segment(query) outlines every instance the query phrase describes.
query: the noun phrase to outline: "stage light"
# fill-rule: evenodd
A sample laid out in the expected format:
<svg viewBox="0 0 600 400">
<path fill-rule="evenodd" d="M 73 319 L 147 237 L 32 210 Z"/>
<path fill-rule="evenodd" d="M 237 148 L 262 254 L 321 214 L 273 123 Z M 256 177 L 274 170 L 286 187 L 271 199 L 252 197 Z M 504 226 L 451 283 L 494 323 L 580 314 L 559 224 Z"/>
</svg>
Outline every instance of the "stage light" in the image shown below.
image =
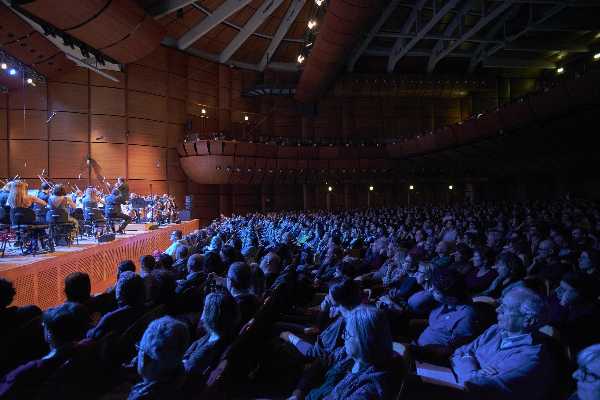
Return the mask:
<svg viewBox="0 0 600 400">
<path fill-rule="evenodd" d="M 299 56 L 298 54 L 297 61 L 300 65 L 301 64 L 304 62 L 305 58 L 301 53 Z"/>
<path fill-rule="evenodd" d="M 6 70 L 8 67 L 9 66 L 5 63 L 1 63 L 0 66 L 0 67 L 2 70 Z"/>
<path fill-rule="evenodd" d="M 414 190 L 414 186 L 412 185 L 410 185 L 409 188 L 409 190 Z"/>
<path fill-rule="evenodd" d="M 315 4 L 320 7 L 324 2 L 324 0 L 315 0 Z"/>
<path fill-rule="evenodd" d="M 600 60 L 600 53 L 596 53 L 593 57 L 593 59 L 597 61 L 598 60 Z"/>
<path fill-rule="evenodd" d="M 333 191 L 333 187 L 332 186 L 328 186 L 328 191 L 331 192 Z"/>
<path fill-rule="evenodd" d="M 245 115 L 244 118 L 245 121 L 249 121 L 249 116 L 247 115 Z"/>
<path fill-rule="evenodd" d="M 17 74 L 17 73 L 16 69 L 13 68 L 9 70 L 9 75 L 13 76 Z"/>
<path fill-rule="evenodd" d="M 307 28 L 311 30 L 316 27 L 317 23 L 316 20 L 312 19 L 310 21 L 309 19 L 307 26 L 309 27 Z"/>
<path fill-rule="evenodd" d="M 35 86 L 35 85 L 32 78 L 29 78 L 26 80 L 27 84 L 34 86 Z"/>
<path fill-rule="evenodd" d="M 373 186 L 369 186 L 369 191 L 373 191 L 374 189 L 374 187 Z"/>
<path fill-rule="evenodd" d="M 205 115 L 207 111 L 205 110 L 207 109 L 203 108 L 201 110 L 201 114 Z"/>
<path fill-rule="evenodd" d="M 565 70 L 564 71 L 564 67 L 560 67 L 556 70 L 557 74 L 563 74 Z"/>
<path fill-rule="evenodd" d="M 453 190 L 453 185 L 449 185 L 448 188 L 449 190 Z"/>
</svg>

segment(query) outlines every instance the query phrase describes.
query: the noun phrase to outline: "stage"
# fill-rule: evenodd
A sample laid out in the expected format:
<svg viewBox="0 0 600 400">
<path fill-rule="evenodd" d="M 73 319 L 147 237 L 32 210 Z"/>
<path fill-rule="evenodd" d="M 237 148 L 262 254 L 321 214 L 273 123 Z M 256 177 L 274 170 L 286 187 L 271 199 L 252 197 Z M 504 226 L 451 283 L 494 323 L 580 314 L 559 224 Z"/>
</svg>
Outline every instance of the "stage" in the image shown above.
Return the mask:
<svg viewBox="0 0 600 400">
<path fill-rule="evenodd" d="M 114 241 L 106 243 L 97 243 L 93 241 L 83 241 L 70 247 L 59 246 L 54 253 L 31 256 L 23 256 L 13 251 L 7 253 L 5 257 L 0 259 L 0 276 L 13 282 L 17 292 L 13 305 L 35 304 L 41 308 L 45 309 L 64 302 L 64 278 L 69 274 L 77 271 L 89 273 L 92 284 L 92 293 L 99 293 L 114 283 L 116 276 L 116 266 L 121 260 L 130 259 L 134 261 L 139 268 L 139 258 L 143 255 L 150 254 L 155 250 L 164 250 L 169 246 L 171 232 L 178 229 L 187 234 L 199 228 L 198 219 L 177 224 L 170 224 L 153 231 L 129 231 L 124 235 L 117 235 Z"/>
</svg>

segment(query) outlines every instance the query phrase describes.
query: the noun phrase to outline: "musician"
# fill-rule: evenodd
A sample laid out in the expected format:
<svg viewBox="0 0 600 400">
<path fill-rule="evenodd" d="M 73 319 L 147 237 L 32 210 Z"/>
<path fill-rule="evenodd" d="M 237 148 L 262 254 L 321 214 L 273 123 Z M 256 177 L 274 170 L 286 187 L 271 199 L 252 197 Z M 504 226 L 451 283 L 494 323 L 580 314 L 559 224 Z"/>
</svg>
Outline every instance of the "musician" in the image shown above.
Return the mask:
<svg viewBox="0 0 600 400">
<path fill-rule="evenodd" d="M 38 190 L 37 197 L 47 203 L 49 201 L 50 193 L 51 188 L 49 184 L 45 182 L 43 182 Z M 44 224 L 46 219 L 46 214 L 48 210 L 47 207 L 43 207 L 38 204 L 33 204 L 33 208 L 35 212 L 38 223 Z"/>
<path fill-rule="evenodd" d="M 79 228 L 79 221 L 68 213 L 69 208 L 76 209 L 76 205 L 70 196 L 68 196 L 64 187 L 64 186 L 59 184 L 54 187 L 48 201 L 49 213 L 53 210 L 64 210 L 65 213 L 68 214 L 67 218 L 68 222 L 74 224 L 74 233 L 78 232 Z"/>
<path fill-rule="evenodd" d="M 115 187 L 119 192 L 119 193 L 124 200 L 123 202 L 127 202 L 129 199 L 130 193 L 128 185 L 124 177 L 118 177 Z"/>
<path fill-rule="evenodd" d="M 11 209 L 11 215 L 15 213 L 20 208 L 30 208 L 33 204 L 37 204 L 43 207 L 48 203 L 34 196 L 29 196 L 27 192 L 28 184 L 22 181 L 13 181 L 8 184 L 9 190 L 8 199 L 7 197 L 6 203 Z M 31 218 L 31 220 L 20 221 L 21 224 L 32 225 L 36 224 L 35 219 L 35 214 L 23 214 L 24 218 Z"/>
<path fill-rule="evenodd" d="M 6 202 L 9 195 L 9 192 L 10 182 L 9 182 L 0 189 L 0 207 L 2 207 L 6 205 Z"/>
<path fill-rule="evenodd" d="M 124 230 L 127 225 L 131 222 L 131 218 L 127 215 L 123 213 L 120 206 L 126 202 L 119 189 L 114 188 L 110 195 L 106 196 L 105 201 L 105 216 L 108 218 L 118 218 L 123 220 L 123 221 L 119 228 L 118 233 L 124 234 Z"/>
<path fill-rule="evenodd" d="M 105 219 L 102 213 L 98 207 L 99 203 L 104 203 L 104 200 L 99 196 L 94 188 L 88 187 L 85 192 L 82 202 L 84 213 L 86 220 L 91 219 L 95 221 L 104 221 Z"/>
<path fill-rule="evenodd" d="M 37 195 L 38 198 L 46 202 L 48 202 L 50 196 L 50 192 L 51 186 L 47 183 L 42 183 L 38 192 Z"/>
</svg>

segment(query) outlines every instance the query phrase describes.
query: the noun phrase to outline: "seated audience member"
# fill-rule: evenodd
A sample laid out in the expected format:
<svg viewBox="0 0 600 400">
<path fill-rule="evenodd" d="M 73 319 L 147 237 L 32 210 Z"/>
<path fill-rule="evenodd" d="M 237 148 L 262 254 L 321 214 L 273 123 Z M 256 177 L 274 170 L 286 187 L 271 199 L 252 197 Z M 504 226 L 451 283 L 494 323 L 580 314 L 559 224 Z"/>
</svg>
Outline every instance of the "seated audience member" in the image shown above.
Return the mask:
<svg viewBox="0 0 600 400">
<path fill-rule="evenodd" d="M 176 250 L 178 247 L 183 245 L 182 240 L 183 235 L 181 230 L 175 230 L 170 234 L 171 245 L 163 252 L 171 256 L 175 256 Z"/>
<path fill-rule="evenodd" d="M 157 263 L 157 268 L 166 271 L 173 272 L 173 271 L 172 267 L 174 262 L 173 257 L 165 253 L 160 253 L 156 261 Z"/>
<path fill-rule="evenodd" d="M 267 289 L 271 287 L 280 272 L 281 264 L 281 260 L 279 256 L 273 252 L 269 252 L 262 258 L 259 265 L 264 275 L 265 281 L 265 288 Z"/>
<path fill-rule="evenodd" d="M 167 271 L 161 270 L 156 270 L 144 278 L 145 294 L 146 307 L 156 307 L 162 305 L 170 306 L 174 305 L 176 285 L 176 281 L 173 275 Z"/>
<path fill-rule="evenodd" d="M 536 255 L 527 270 L 528 275 L 532 276 L 536 276 L 542 279 L 546 279 L 555 284 L 557 284 L 561 277 L 568 269 L 568 265 L 564 263 L 561 263 L 557 256 L 557 251 L 556 246 L 552 240 L 548 239 L 539 242 L 537 249 Z"/>
<path fill-rule="evenodd" d="M 462 276 L 456 271 L 446 268 L 438 268 L 433 272 L 432 281 L 432 295 L 440 305 L 431 312 L 428 319 L 428 325 L 416 341 L 418 347 L 414 349 L 417 358 L 428 358 L 443 359 L 449 357 L 456 348 L 472 339 L 477 333 L 479 325 L 475 309 L 472 305 L 470 298 L 466 296 L 466 292 Z"/>
<path fill-rule="evenodd" d="M 600 399 L 600 344 L 595 344 L 586 348 L 579 353 L 577 361 L 578 363 L 578 369 L 572 374 L 577 383 L 577 390 L 568 400 L 595 400 Z"/>
<path fill-rule="evenodd" d="M 50 352 L 41 359 L 28 362 L 5 375 L 0 384 L 0 398 L 13 399 L 33 399 L 41 389 L 46 380 L 66 361 L 72 357 L 78 350 L 77 342 L 84 337 L 88 322 L 87 310 L 80 304 L 69 302 L 47 310 L 43 314 L 44 337 L 50 348 Z"/>
<path fill-rule="evenodd" d="M 103 310 L 102 304 L 96 300 L 96 298 L 91 296 L 91 283 L 89 275 L 83 272 L 73 272 L 65 277 L 65 285 L 64 289 L 67 301 L 82 304 L 88 311 L 92 320 L 97 320 Z"/>
<path fill-rule="evenodd" d="M 498 316 L 498 323 L 492 326 L 472 342 L 457 349 L 451 359 L 454 372 L 459 382 L 463 383 L 473 398 L 498 399 L 547 399 L 552 390 L 550 383 L 556 378 L 553 358 L 547 344 L 547 340 L 538 331 L 544 317 L 546 306 L 542 297 L 529 289 L 517 287 L 506 294 L 497 310 Z"/>
<path fill-rule="evenodd" d="M 237 307 L 234 300 L 228 294 L 219 292 L 214 292 L 207 295 L 204 303 L 204 307 L 201 318 L 201 323 L 206 333 L 203 337 L 193 342 L 185 352 L 183 358 L 183 362 L 190 386 L 197 389 L 202 387 L 211 368 L 215 366 L 224 350 L 232 341 L 236 333 L 235 329 L 239 324 L 239 315 Z"/>
<path fill-rule="evenodd" d="M 496 271 L 492 267 L 494 264 L 494 254 L 490 249 L 478 248 L 473 251 L 473 264 L 474 268 L 465 276 L 465 282 L 469 293 L 477 294 L 487 289 L 492 283 L 498 275 Z"/>
<path fill-rule="evenodd" d="M 260 304 L 256 295 L 252 293 L 250 289 L 252 274 L 250 267 L 244 262 L 235 262 L 230 265 L 227 275 L 226 285 L 231 295 L 238 305 L 240 313 L 240 324 L 243 325 L 251 319 L 259 308 Z"/>
<path fill-rule="evenodd" d="M 128 400 L 147 399 L 183 399 L 183 386 L 185 379 L 182 357 L 189 342 L 189 334 L 187 326 L 183 323 L 171 317 L 165 316 L 150 323 L 143 335 L 138 348 L 137 363 L 137 369 L 142 381 L 133 386 L 129 394 Z"/>
<path fill-rule="evenodd" d="M 431 261 L 436 267 L 440 268 L 444 268 L 450 265 L 451 261 L 450 257 L 452 244 L 448 242 L 442 240 L 436 245 L 435 249 L 435 253 L 433 258 Z"/>
<path fill-rule="evenodd" d="M 600 316 L 600 310 L 597 299 L 599 290 L 587 276 L 579 272 L 568 272 L 563 276 L 550 301 L 550 324 L 557 328 L 562 341 L 570 346 L 575 353 L 579 350 L 600 340 L 600 327 L 598 323 Z"/>
<path fill-rule="evenodd" d="M 140 261 L 141 268 L 140 269 L 140 275 L 144 278 L 157 268 L 156 261 L 154 257 L 150 255 L 143 255 L 145 256 L 141 256 Z"/>
<path fill-rule="evenodd" d="M 114 291 L 116 287 L 116 283 L 117 283 L 120 276 L 123 272 L 130 271 L 135 272 L 136 268 L 135 263 L 131 260 L 124 260 L 120 262 L 119 263 L 117 267 L 117 275 L 116 280 L 114 285 L 108 288 L 105 292 L 105 293 L 114 294 Z"/>
<path fill-rule="evenodd" d="M 224 267 L 222 262 L 218 254 L 211 251 L 204 254 L 204 270 L 207 274 L 214 273 L 221 276 L 224 272 Z"/>
<path fill-rule="evenodd" d="M 484 296 L 488 296 L 496 298 L 500 297 L 503 290 L 514 286 L 524 278 L 526 273 L 525 267 L 520 259 L 514 254 L 506 252 L 499 255 L 494 268 L 498 275 L 486 290 L 485 290 L 478 294 Z"/>
<path fill-rule="evenodd" d="M 2 327 L 0 331 L 0 337 L 7 337 L 18 329 L 21 325 L 34 318 L 40 315 L 41 311 L 39 307 L 32 305 L 19 307 L 15 306 L 9 306 L 12 302 L 16 293 L 13 283 L 3 278 L 0 278 L 0 327 Z"/>
<path fill-rule="evenodd" d="M 467 244 L 463 243 L 457 244 L 454 254 L 452 252 L 453 259 L 450 267 L 456 270 L 463 275 L 465 275 L 470 272 L 473 267 L 470 261 L 473 256 L 473 252 L 471 248 Z"/>
<path fill-rule="evenodd" d="M 175 260 L 172 266 L 172 270 L 176 275 L 179 278 L 185 277 L 187 270 L 187 264 L 189 251 L 187 246 L 182 245 L 178 247 L 175 253 Z"/>
<path fill-rule="evenodd" d="M 431 282 L 435 265 L 427 262 L 421 262 L 415 275 L 417 282 L 422 289 L 409 297 L 407 301 L 407 309 L 411 315 L 418 317 L 428 316 L 431 311 L 439 305 L 433 296 L 432 291 L 433 287 Z"/>
<path fill-rule="evenodd" d="M 392 363 L 393 353 L 391 336 L 388 321 L 384 313 L 372 307 L 359 306 L 347 315 L 344 337 L 344 348 L 337 352 L 332 364 L 326 372 L 324 382 L 320 387 L 312 390 L 304 397 L 309 388 L 306 382 L 302 382 L 301 387 L 294 392 L 292 398 L 314 400 L 373 399 L 391 399 L 396 394 L 397 384 L 402 378 L 394 374 Z"/>
<path fill-rule="evenodd" d="M 195 287 L 199 287 L 206 279 L 206 275 L 203 269 L 204 265 L 204 255 L 200 254 L 194 254 L 188 258 L 187 263 L 187 273 L 184 279 L 177 280 L 177 286 L 176 291 L 179 293 L 184 291 L 189 288 Z"/>
<path fill-rule="evenodd" d="M 600 253 L 596 250 L 592 250 L 588 249 L 581 252 L 578 261 L 578 269 L 588 276 L 588 278 L 595 282 L 596 287 L 600 287 Z"/>
<path fill-rule="evenodd" d="M 123 332 L 138 318 L 144 313 L 145 309 L 144 307 L 145 293 L 144 283 L 142 278 L 134 272 L 126 271 L 121 274 L 117 283 L 115 291 L 118 307 L 117 309 L 104 315 L 95 327 L 89 330 L 87 334 L 87 338 L 98 339 L 111 332 L 119 334 Z"/>
<path fill-rule="evenodd" d="M 329 312 L 330 316 L 334 314 L 335 318 L 324 331 L 319 334 L 314 344 L 302 339 L 290 332 L 283 332 L 280 336 L 283 340 L 292 344 L 298 352 L 308 359 L 321 358 L 332 354 L 336 348 L 342 345 L 342 338 L 345 327 L 345 319 L 351 311 L 361 304 L 361 294 L 360 287 L 353 281 L 349 279 L 345 279 L 340 282 L 332 285 L 329 290 L 328 297 L 329 304 L 334 310 Z"/>
</svg>

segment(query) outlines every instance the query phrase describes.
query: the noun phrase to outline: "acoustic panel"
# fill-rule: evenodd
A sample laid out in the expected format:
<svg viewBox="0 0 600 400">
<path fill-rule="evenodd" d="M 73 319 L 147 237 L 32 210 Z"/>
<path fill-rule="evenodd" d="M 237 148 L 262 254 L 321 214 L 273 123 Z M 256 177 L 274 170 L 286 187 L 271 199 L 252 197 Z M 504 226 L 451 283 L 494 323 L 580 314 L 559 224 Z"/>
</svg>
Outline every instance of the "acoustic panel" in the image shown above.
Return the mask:
<svg viewBox="0 0 600 400">
<path fill-rule="evenodd" d="M 170 148 L 176 148 L 178 144 L 182 142 L 184 138 L 185 134 L 185 130 L 184 125 L 172 124 L 168 124 L 167 129 L 167 146 Z"/>
<path fill-rule="evenodd" d="M 123 89 L 103 87 L 97 87 L 93 86 L 90 88 L 91 98 L 91 114 L 115 115 L 120 116 L 125 116 L 125 93 Z"/>
<path fill-rule="evenodd" d="M 87 158 L 89 149 L 87 143 L 59 141 L 51 141 L 50 146 L 49 173 L 52 178 L 76 178 L 79 176 L 87 176 L 88 169 Z"/>
<path fill-rule="evenodd" d="M 145 66 L 134 64 L 128 65 L 127 74 L 127 86 L 129 90 L 132 90 L 149 93 L 161 96 L 167 96 L 168 80 L 168 76 L 167 72 Z"/>
<path fill-rule="evenodd" d="M 126 176 L 126 144 L 100 143 L 91 143 L 91 156 L 92 160 L 91 164 L 92 174 L 91 173 L 92 178 L 99 179 L 103 177 L 114 179 L 120 176 Z"/>
<path fill-rule="evenodd" d="M 9 167 L 8 146 L 8 142 L 9 141 L 0 139 L 0 177 L 1 177 L 5 178 L 9 176 Z"/>
<path fill-rule="evenodd" d="M 8 137 L 8 114 L 6 109 L 1 109 L 0 107 L 0 140 L 9 138 Z"/>
<path fill-rule="evenodd" d="M 131 144 L 166 147 L 167 145 L 167 123 L 143 119 L 129 118 L 128 121 L 128 143 Z"/>
<path fill-rule="evenodd" d="M 168 97 L 184 100 L 187 98 L 187 80 L 183 77 L 173 74 L 169 74 L 168 79 Z"/>
<path fill-rule="evenodd" d="M 64 112 L 58 112 L 52 119 L 48 125 L 49 127 L 49 136 L 51 140 L 87 141 L 88 141 L 89 123 L 89 119 L 88 114 L 84 114 Z"/>
<path fill-rule="evenodd" d="M 168 112 L 169 118 L 168 122 L 173 123 L 180 124 L 184 124 L 187 116 L 186 111 L 186 103 L 183 101 L 169 98 L 167 106 L 168 106 Z"/>
<path fill-rule="evenodd" d="M 10 109 L 20 109 L 45 110 L 48 108 L 47 99 L 47 93 L 46 86 L 40 85 L 33 87 L 27 84 L 25 87 L 15 90 L 11 90 L 8 105 Z"/>
<path fill-rule="evenodd" d="M 90 71 L 90 85 L 95 86 L 118 88 L 125 89 L 126 78 L 125 74 L 121 72 L 111 71 L 102 71 L 117 79 L 117 81 L 110 80 L 99 74 Z"/>
<path fill-rule="evenodd" d="M 179 157 L 175 149 L 168 149 L 167 154 L 167 176 L 168 180 L 173 181 L 185 181 L 186 177 L 180 165 L 179 161 Z"/>
<path fill-rule="evenodd" d="M 65 111 L 87 113 L 88 111 L 88 86 L 84 85 L 50 82 L 48 85 L 48 94 L 50 110 L 53 111 Z"/>
<path fill-rule="evenodd" d="M 167 159 L 166 149 L 145 146 L 129 145 L 128 148 L 128 175 L 130 179 L 139 179 L 164 180 L 167 178 L 166 173 L 166 157 Z"/>
<path fill-rule="evenodd" d="M 133 117 L 166 122 L 168 120 L 167 109 L 167 98 L 139 92 L 131 91 L 128 94 L 127 98 L 128 116 Z"/>
<path fill-rule="evenodd" d="M 9 110 L 9 130 L 8 134 L 10 139 L 35 139 L 46 140 L 48 137 L 47 126 L 46 121 L 48 117 L 46 111 L 30 110 Z"/>
<path fill-rule="evenodd" d="M 48 142 L 39 140 L 10 140 L 9 143 L 9 176 L 13 176 L 18 175 L 25 178 L 36 178 L 44 169 L 48 171 Z"/>
</svg>

